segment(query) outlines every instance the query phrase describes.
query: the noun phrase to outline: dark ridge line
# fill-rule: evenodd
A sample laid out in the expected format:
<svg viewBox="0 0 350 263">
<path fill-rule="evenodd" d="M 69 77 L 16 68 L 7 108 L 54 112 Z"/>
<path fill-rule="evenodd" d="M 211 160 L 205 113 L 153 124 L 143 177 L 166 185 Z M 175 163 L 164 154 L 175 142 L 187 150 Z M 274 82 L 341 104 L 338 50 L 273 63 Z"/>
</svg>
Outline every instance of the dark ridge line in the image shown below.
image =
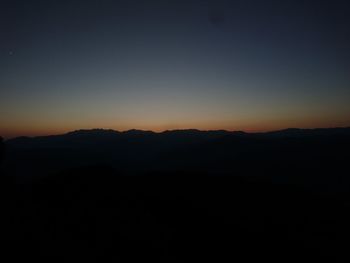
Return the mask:
<svg viewBox="0 0 350 263">
<path fill-rule="evenodd" d="M 166 130 L 159 132 L 149 130 L 133 129 L 122 131 L 115 130 L 111 129 L 95 128 L 91 129 L 80 129 L 60 134 L 47 135 L 39 136 L 20 136 L 8 139 L 2 140 L 5 142 L 21 139 L 34 139 L 55 137 L 59 136 L 74 135 L 78 135 L 96 133 L 100 132 L 102 134 L 113 134 L 117 135 L 132 134 L 138 135 L 145 134 L 159 135 L 166 134 L 172 134 L 190 132 L 198 134 L 201 133 L 211 133 L 220 132 L 225 133 L 228 135 L 271 135 L 282 134 L 295 133 L 306 132 L 306 133 L 322 131 L 350 130 L 350 126 L 345 127 L 341 127 L 319 128 L 288 128 L 279 130 L 275 130 L 262 132 L 257 132 L 233 131 L 223 129 L 213 130 L 186 129 Z"/>
</svg>

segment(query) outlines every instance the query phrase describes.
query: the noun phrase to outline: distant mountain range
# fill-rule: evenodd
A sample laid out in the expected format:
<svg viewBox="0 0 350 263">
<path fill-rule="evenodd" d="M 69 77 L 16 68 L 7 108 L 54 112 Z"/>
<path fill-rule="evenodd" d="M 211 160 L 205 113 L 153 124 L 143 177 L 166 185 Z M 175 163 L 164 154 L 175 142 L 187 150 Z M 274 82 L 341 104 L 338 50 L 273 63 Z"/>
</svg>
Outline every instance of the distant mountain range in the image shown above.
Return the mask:
<svg viewBox="0 0 350 263">
<path fill-rule="evenodd" d="M 349 236 L 350 181 L 349 170 L 350 128 L 330 129 L 288 129 L 280 131 L 261 133 L 218 131 L 181 130 L 158 132 L 132 130 L 124 132 L 100 129 L 75 131 L 60 135 L 33 137 L 21 137 L 9 140 L 0 146 L 5 146 L 5 157 L 0 164 L 0 197 L 2 212 L 0 219 L 2 238 L 5 242 L 4 250 L 15 256 L 41 255 L 46 260 L 59 256 L 63 259 L 75 258 L 79 261 L 107 255 L 119 262 L 138 262 L 146 258 L 160 258 L 159 262 L 188 262 L 209 260 L 215 262 L 235 261 L 240 257 L 245 262 L 256 262 L 264 258 L 269 262 L 295 262 L 304 259 L 308 262 L 318 262 L 327 257 L 327 262 L 349 262 L 340 259 L 348 259 L 348 242 L 344 242 Z"/>
<path fill-rule="evenodd" d="M 166 137 L 169 138 L 171 137 L 181 139 L 185 139 L 192 138 L 190 139 L 216 138 L 230 135 L 235 136 L 264 137 L 293 137 L 316 136 L 325 136 L 350 135 L 350 127 L 345 127 L 343 128 L 324 128 L 308 129 L 290 128 L 282 130 L 263 132 L 249 133 L 241 131 L 213 130 L 184 129 L 182 130 L 168 130 L 161 132 L 157 132 L 133 129 L 125 131 L 120 131 L 109 129 L 82 129 L 58 135 L 30 137 L 22 136 L 7 140 L 6 143 L 12 145 L 26 143 L 30 141 L 37 141 L 35 142 L 43 141 L 47 142 L 51 141 L 60 140 L 84 139 L 88 140 L 95 139 L 107 139 L 126 138 L 155 137 L 162 138 Z"/>
<path fill-rule="evenodd" d="M 132 130 L 122 132 L 111 130 L 98 129 L 88 130 L 79 130 L 60 135 L 33 137 L 20 137 L 5 141 L 6 151 L 3 169 L 5 173 L 22 177 L 26 175 L 41 175 L 52 174 L 60 171 L 78 167 L 97 166 L 103 166 L 125 171 L 128 173 L 158 171 L 197 171 L 216 174 L 259 175 L 270 176 L 282 181 L 292 181 L 312 184 L 345 186 L 349 179 L 342 171 L 347 169 L 348 165 L 350 144 L 350 128 L 333 128 L 329 129 L 290 129 L 261 133 L 247 133 L 239 131 L 232 132 L 223 130 L 203 131 L 193 129 L 165 131 L 160 133 L 150 131 Z"/>
</svg>

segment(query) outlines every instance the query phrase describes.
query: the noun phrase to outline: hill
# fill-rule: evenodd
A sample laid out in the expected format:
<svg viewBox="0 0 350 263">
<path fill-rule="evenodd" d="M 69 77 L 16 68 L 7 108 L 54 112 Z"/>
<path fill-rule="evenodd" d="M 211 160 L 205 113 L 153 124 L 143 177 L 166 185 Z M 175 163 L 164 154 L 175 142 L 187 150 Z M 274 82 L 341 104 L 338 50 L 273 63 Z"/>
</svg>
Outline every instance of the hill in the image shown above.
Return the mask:
<svg viewBox="0 0 350 263">
<path fill-rule="evenodd" d="M 224 131 L 176 130 L 157 133 L 151 131 L 131 130 L 123 132 L 99 129 L 89 130 L 80 130 L 61 135 L 37 137 L 21 137 L 5 141 L 7 152 L 3 172 L 20 177 L 53 174 L 68 169 L 89 166 L 106 166 L 118 170 L 133 172 L 160 171 L 202 171 L 215 174 L 258 175 L 269 176 L 281 181 L 306 184 L 312 187 L 316 186 L 343 189 L 349 179 L 339 171 L 346 169 L 350 142 L 350 128 L 336 128 L 332 129 L 292 129 L 263 133 L 249 133 Z"/>
<path fill-rule="evenodd" d="M 0 221 L 1 238 L 4 242 L 3 255 L 8 254 L 13 260 L 25 260 L 29 258 L 44 262 L 75 260 L 79 261 L 90 260 L 128 262 L 148 261 L 157 262 L 176 262 L 217 261 L 254 262 L 262 260 L 270 262 L 346 262 L 349 258 L 348 254 L 350 227 L 350 180 L 348 174 L 348 151 L 350 144 L 350 128 L 308 130 L 294 129 L 265 133 L 253 133 L 218 131 L 178 130 L 159 133 L 135 130 L 121 132 L 110 130 L 80 130 L 61 135 L 38 137 L 20 137 L 5 142 L 6 154 L 1 166 L 0 199 L 2 214 Z"/>
</svg>

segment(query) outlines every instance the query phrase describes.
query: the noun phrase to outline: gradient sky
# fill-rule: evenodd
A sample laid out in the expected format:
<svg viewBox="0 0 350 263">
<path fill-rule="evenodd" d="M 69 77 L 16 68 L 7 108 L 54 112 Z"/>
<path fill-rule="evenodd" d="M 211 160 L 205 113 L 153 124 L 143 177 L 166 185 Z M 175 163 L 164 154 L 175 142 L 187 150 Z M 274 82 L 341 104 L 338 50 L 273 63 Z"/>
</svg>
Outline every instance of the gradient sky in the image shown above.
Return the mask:
<svg viewBox="0 0 350 263">
<path fill-rule="evenodd" d="M 323 127 L 350 126 L 350 2 L 346 0 L 313 1 L 289 0 L 193 1 L 117 1 L 59 0 L 55 1 L 4 0 L 0 4 L 0 135 L 7 138 L 20 135 L 37 135 L 59 133 L 82 128 L 111 128 L 121 130 L 135 128 L 159 131 L 167 129 L 195 128 L 202 129 L 221 129 L 255 131 L 279 129 L 290 127 Z"/>
</svg>

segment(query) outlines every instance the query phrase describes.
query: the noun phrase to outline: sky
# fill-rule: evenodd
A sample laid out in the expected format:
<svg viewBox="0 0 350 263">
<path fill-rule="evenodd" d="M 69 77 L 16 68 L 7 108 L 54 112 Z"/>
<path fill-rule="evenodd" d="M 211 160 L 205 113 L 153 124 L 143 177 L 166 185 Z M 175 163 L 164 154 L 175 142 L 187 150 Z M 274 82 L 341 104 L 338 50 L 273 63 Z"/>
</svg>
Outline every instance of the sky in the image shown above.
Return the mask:
<svg viewBox="0 0 350 263">
<path fill-rule="evenodd" d="M 263 131 L 296 127 L 305 128 L 350 126 L 350 2 L 346 0 L 312 1 L 291 0 L 190 1 L 137 1 L 41 0 L 1 0 L 0 5 L 0 135 L 6 138 L 25 135 L 29 136 L 61 133 L 77 129 L 108 128 L 119 130 L 138 129 L 161 131 L 171 129 L 196 128 L 206 130 L 219 129 L 253 131 Z"/>
</svg>

